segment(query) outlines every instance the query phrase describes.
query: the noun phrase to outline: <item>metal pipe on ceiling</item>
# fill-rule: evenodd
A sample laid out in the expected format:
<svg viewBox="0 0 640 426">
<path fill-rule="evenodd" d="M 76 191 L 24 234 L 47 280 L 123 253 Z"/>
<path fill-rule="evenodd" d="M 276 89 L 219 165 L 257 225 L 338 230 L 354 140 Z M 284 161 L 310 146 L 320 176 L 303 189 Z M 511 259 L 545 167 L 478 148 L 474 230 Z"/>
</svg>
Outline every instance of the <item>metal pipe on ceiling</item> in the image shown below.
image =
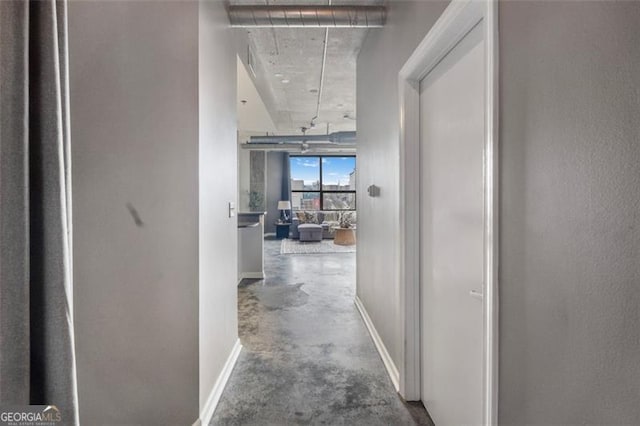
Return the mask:
<svg viewBox="0 0 640 426">
<path fill-rule="evenodd" d="M 322 135 L 288 135 L 278 136 L 274 135 L 266 136 L 251 136 L 248 141 L 247 145 L 256 144 L 277 144 L 297 142 L 314 142 L 318 141 L 323 142 L 330 142 L 339 146 L 343 144 L 355 144 L 356 140 L 356 131 L 343 131 Z"/>
<path fill-rule="evenodd" d="M 314 117 L 310 120 L 310 126 L 311 128 L 315 127 L 315 120 L 319 118 L 320 108 L 322 99 L 322 95 L 324 86 L 324 75 L 326 64 L 327 51 L 329 34 L 329 29 L 328 26 L 325 30 L 325 35 L 324 40 L 322 60 L 320 76 L 319 88 L 318 92 L 316 113 Z"/>
<path fill-rule="evenodd" d="M 320 76 L 319 88 L 317 102 L 317 107 L 315 116 L 311 119 L 310 124 L 311 128 L 315 127 L 315 120 L 319 118 L 320 108 L 322 97 L 324 82 L 324 74 L 326 63 L 327 51 L 329 35 L 329 26 L 325 30 L 325 35 L 324 39 L 322 60 Z M 332 5 L 331 0 L 328 0 L 328 5 L 331 6 Z"/>
<path fill-rule="evenodd" d="M 325 152 L 330 153 L 356 153 L 356 145 L 352 143 L 346 144 L 318 143 L 313 143 L 309 144 L 305 143 L 285 143 L 281 144 L 261 143 L 244 143 L 240 145 L 242 149 L 247 150 L 276 151 L 311 153 Z"/>
<path fill-rule="evenodd" d="M 232 27 L 282 27 L 321 28 L 337 27 L 364 28 L 383 27 L 386 20 L 386 8 L 382 6 L 348 6 L 344 5 L 318 6 L 246 5 L 233 5 L 228 7 L 228 13 L 230 21 Z"/>
</svg>

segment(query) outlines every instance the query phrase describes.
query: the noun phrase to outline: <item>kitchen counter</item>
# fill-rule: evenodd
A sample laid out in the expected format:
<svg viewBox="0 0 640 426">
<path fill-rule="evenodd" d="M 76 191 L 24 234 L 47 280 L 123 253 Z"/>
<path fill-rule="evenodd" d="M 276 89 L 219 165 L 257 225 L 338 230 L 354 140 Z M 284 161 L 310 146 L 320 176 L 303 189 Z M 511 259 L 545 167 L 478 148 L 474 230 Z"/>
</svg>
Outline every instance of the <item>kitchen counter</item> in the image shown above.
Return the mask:
<svg viewBox="0 0 640 426">
<path fill-rule="evenodd" d="M 238 229 L 238 283 L 243 279 L 247 278 L 252 279 L 264 279 L 264 217 L 267 212 L 239 212 L 237 225 Z"/>
</svg>

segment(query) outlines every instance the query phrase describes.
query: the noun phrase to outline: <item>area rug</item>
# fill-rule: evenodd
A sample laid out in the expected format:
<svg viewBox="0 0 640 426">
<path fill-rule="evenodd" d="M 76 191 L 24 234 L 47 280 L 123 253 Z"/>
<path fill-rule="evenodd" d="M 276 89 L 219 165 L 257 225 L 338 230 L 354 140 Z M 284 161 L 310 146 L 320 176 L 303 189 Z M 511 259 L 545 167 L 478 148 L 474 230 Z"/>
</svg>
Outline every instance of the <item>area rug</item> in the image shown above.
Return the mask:
<svg viewBox="0 0 640 426">
<path fill-rule="evenodd" d="M 281 254 L 313 254 L 336 253 L 352 253 L 356 251 L 356 246 L 343 246 L 334 244 L 333 240 L 329 239 L 325 239 L 319 242 L 300 242 L 299 240 L 283 239 L 281 245 Z"/>
</svg>

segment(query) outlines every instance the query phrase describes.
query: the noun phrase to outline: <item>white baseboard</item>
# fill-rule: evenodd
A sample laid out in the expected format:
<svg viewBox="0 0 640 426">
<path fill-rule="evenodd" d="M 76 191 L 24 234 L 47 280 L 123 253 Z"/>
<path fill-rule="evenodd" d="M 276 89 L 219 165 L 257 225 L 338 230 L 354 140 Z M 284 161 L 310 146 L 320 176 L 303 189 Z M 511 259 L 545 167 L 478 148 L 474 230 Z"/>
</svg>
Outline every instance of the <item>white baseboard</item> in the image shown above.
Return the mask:
<svg viewBox="0 0 640 426">
<path fill-rule="evenodd" d="M 208 425 L 211 421 L 216 408 L 221 397 L 223 391 L 236 363 L 242 348 L 239 338 L 234 345 L 220 374 L 208 397 L 200 415 L 199 424 L 204 425 Z"/>
<path fill-rule="evenodd" d="M 399 372 L 392 359 L 383 342 L 365 308 L 358 296 L 356 296 L 354 300 L 356 306 L 363 319 L 376 348 L 383 362 L 389 376 L 396 390 L 399 391 Z"/>
<path fill-rule="evenodd" d="M 262 279 L 266 278 L 264 272 L 244 272 L 239 274 L 238 280 L 238 284 L 244 279 Z"/>
</svg>

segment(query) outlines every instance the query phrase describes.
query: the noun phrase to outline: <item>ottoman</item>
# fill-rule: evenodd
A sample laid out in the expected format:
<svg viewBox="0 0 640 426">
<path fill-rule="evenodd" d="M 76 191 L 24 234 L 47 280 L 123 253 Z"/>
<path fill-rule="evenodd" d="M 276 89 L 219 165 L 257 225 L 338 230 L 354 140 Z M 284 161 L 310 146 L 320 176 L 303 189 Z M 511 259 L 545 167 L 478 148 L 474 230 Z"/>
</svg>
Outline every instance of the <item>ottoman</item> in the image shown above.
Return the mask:
<svg viewBox="0 0 640 426">
<path fill-rule="evenodd" d="M 316 241 L 318 242 L 322 241 L 322 226 L 318 224 L 302 224 L 298 226 L 299 236 L 299 241 L 304 242 L 309 242 Z"/>
</svg>

